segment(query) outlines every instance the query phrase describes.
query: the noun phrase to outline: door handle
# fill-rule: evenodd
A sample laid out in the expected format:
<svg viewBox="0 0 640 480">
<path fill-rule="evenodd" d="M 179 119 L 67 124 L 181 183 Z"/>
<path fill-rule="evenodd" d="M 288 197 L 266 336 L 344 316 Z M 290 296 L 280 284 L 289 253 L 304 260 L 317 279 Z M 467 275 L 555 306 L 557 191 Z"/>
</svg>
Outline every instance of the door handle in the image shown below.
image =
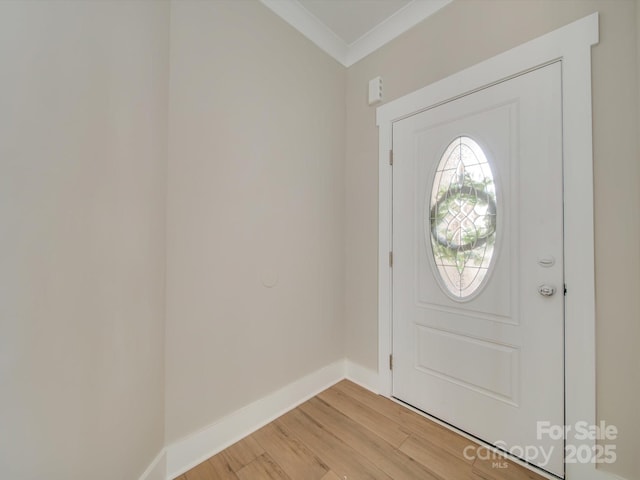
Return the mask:
<svg viewBox="0 0 640 480">
<path fill-rule="evenodd" d="M 541 296 L 545 296 L 549 297 L 554 295 L 556 291 L 556 288 L 552 286 L 548 285 L 540 285 L 538 288 L 538 292 Z"/>
</svg>

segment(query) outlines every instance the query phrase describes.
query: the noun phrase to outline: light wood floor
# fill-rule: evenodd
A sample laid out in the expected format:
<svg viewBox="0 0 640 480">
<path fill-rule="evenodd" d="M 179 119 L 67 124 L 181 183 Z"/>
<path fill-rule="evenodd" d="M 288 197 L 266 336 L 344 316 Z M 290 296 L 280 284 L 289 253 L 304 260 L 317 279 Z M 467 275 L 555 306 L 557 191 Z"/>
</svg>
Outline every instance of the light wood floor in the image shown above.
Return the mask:
<svg viewBox="0 0 640 480">
<path fill-rule="evenodd" d="M 342 381 L 181 476 L 177 480 L 448 480 L 543 480 L 543 478 L 514 463 L 503 460 L 466 460 L 463 451 L 472 442 L 390 400 L 372 393 L 348 381 Z"/>
</svg>

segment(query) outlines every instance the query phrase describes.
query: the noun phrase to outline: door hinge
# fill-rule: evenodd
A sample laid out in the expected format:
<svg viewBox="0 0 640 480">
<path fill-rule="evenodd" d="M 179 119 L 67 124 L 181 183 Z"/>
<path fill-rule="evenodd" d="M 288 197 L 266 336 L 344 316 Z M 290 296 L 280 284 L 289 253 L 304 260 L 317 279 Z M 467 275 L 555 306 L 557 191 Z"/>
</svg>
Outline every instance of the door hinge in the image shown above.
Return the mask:
<svg viewBox="0 0 640 480">
<path fill-rule="evenodd" d="M 393 356 L 391 353 L 389 356 L 389 369 L 392 370 L 393 370 Z"/>
<path fill-rule="evenodd" d="M 389 252 L 389 267 L 393 267 L 393 252 Z"/>
<path fill-rule="evenodd" d="M 565 283 L 564 285 L 564 296 L 566 296 L 567 292 L 567 288 Z"/>
<path fill-rule="evenodd" d="M 394 158 L 393 150 L 390 150 L 389 153 L 389 165 L 393 166 L 393 156 Z"/>
</svg>

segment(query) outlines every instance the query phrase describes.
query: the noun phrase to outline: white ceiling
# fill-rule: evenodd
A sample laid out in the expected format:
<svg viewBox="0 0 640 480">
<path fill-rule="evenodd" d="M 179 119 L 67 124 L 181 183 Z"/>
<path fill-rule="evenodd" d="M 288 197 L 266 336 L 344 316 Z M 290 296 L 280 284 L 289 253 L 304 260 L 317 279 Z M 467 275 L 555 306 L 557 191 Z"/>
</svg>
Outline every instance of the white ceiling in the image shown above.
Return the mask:
<svg viewBox="0 0 640 480">
<path fill-rule="evenodd" d="M 454 0 L 260 0 L 265 5 L 345 66 L 351 65 L 395 38 Z"/>
</svg>

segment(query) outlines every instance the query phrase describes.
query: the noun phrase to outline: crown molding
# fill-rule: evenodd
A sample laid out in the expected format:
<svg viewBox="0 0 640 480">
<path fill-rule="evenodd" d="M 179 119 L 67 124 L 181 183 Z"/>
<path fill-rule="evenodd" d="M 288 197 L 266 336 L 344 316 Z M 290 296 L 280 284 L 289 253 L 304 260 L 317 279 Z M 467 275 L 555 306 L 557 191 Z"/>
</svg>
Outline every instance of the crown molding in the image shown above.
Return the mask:
<svg viewBox="0 0 640 480">
<path fill-rule="evenodd" d="M 428 1 L 420 0 L 414 0 L 348 46 L 346 66 L 350 66 L 383 46 L 407 31 L 453 1 L 454 0 L 432 0 Z"/>
<path fill-rule="evenodd" d="M 386 44 L 448 4 L 454 0 L 414 0 L 351 44 L 347 44 L 314 15 L 305 8 L 296 0 L 260 0 L 260 2 L 296 29 L 329 55 L 346 67 L 350 66 Z"/>
</svg>

